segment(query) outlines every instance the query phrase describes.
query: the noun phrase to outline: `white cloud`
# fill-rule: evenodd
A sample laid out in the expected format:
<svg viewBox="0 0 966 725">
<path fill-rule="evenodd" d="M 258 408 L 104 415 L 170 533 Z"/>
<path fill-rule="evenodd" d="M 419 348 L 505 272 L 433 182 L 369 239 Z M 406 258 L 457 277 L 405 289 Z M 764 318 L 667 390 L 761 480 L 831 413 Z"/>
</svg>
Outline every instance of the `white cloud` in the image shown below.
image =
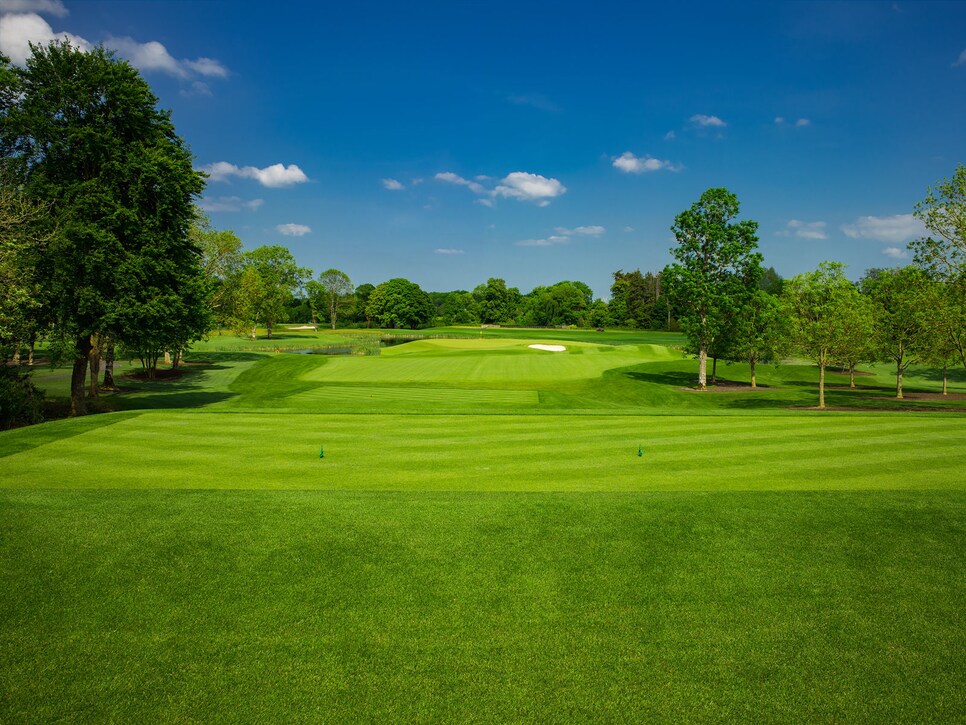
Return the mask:
<svg viewBox="0 0 966 725">
<path fill-rule="evenodd" d="M 240 197 L 234 196 L 221 197 L 204 197 L 198 202 L 198 206 L 203 210 L 209 212 L 237 212 L 243 210 L 255 211 L 265 203 L 263 199 L 242 200 Z"/>
<path fill-rule="evenodd" d="M 727 126 L 726 122 L 717 116 L 702 114 L 695 114 L 690 119 L 691 122 L 700 127 L 717 127 L 719 128 Z"/>
<path fill-rule="evenodd" d="M 385 189 L 393 191 L 403 190 L 405 187 L 402 183 L 395 179 L 391 178 L 382 178 L 381 182 Z"/>
<path fill-rule="evenodd" d="M 883 254 L 893 259 L 905 259 L 909 257 L 908 251 L 904 249 L 896 247 L 887 247 L 882 250 Z"/>
<path fill-rule="evenodd" d="M 665 141 L 670 141 L 675 139 L 676 138 L 676 134 L 674 130 L 670 130 L 663 137 Z"/>
<path fill-rule="evenodd" d="M 566 188 L 559 180 L 525 172 L 512 172 L 502 179 L 500 184 L 493 190 L 492 195 L 516 199 L 522 201 L 533 201 L 542 206 L 549 204 L 549 199 L 562 195 L 566 192 Z"/>
<path fill-rule="evenodd" d="M 133 65 L 140 70 L 145 72 L 160 71 L 182 79 L 188 79 L 195 75 L 224 78 L 228 76 L 228 70 L 216 60 L 202 57 L 195 60 L 176 60 L 163 44 L 157 41 L 139 42 L 129 37 L 109 38 L 105 44 L 109 47 L 116 50 Z"/>
<path fill-rule="evenodd" d="M 58 17 L 64 17 L 68 15 L 68 11 L 61 0 L 0 0 L 0 13 L 35 13 L 52 15 Z"/>
<path fill-rule="evenodd" d="M 184 65 L 196 73 L 203 76 L 210 77 L 226 78 L 229 74 L 228 70 L 218 61 L 210 58 L 201 57 L 193 61 L 189 60 L 182 61 Z"/>
<path fill-rule="evenodd" d="M 524 94 L 522 95 L 516 95 L 508 96 L 507 100 L 514 105 L 527 106 L 540 110 L 548 112 L 555 112 L 559 111 L 559 107 L 544 96 L 540 94 Z"/>
<path fill-rule="evenodd" d="M 626 151 L 620 156 L 613 159 L 612 164 L 614 167 L 626 173 L 633 173 L 637 174 L 663 170 L 675 171 L 680 171 L 682 167 L 666 160 L 662 160 L 646 155 L 642 157 L 637 157 L 631 151 Z"/>
<path fill-rule="evenodd" d="M 885 217 L 867 216 L 859 217 L 854 224 L 842 225 L 842 230 L 848 237 L 856 239 L 860 238 L 895 243 L 906 242 L 924 235 L 926 231 L 922 223 L 911 214 L 901 214 Z"/>
<path fill-rule="evenodd" d="M 307 182 L 309 179 L 297 165 L 293 164 L 286 166 L 280 163 L 265 167 L 261 169 L 253 166 L 240 167 L 227 162 L 221 161 L 204 166 L 201 170 L 207 172 L 211 181 L 226 181 L 232 176 L 255 179 L 264 186 L 272 188 L 279 188 Z"/>
<path fill-rule="evenodd" d="M 625 226 L 622 231 L 625 233 L 630 233 L 634 231 L 633 227 L 629 226 Z"/>
<path fill-rule="evenodd" d="M 774 119 L 774 123 L 777 125 L 783 125 L 785 122 L 785 118 L 779 116 Z"/>
<path fill-rule="evenodd" d="M 490 208 L 494 208 L 494 200 L 487 198 L 482 198 L 481 199 L 477 199 L 474 203 Z"/>
<path fill-rule="evenodd" d="M 434 254 L 447 255 L 459 255 L 464 254 L 464 250 L 460 249 L 444 248 L 438 248 L 434 250 Z"/>
<path fill-rule="evenodd" d="M 46 45 L 55 40 L 65 39 L 82 50 L 90 51 L 94 45 L 84 38 L 67 32 L 57 32 L 37 13 L 43 12 L 60 17 L 68 14 L 60 0 L 0 0 L 0 12 L 5 13 L 0 19 L 0 51 L 7 55 L 16 65 L 24 65 L 31 52 L 29 44 Z M 184 80 L 189 80 L 198 76 L 223 78 L 228 76 L 228 70 L 217 60 L 204 57 L 193 60 L 176 60 L 161 42 L 153 41 L 142 43 L 128 37 L 108 38 L 104 45 L 116 51 L 138 69 L 145 72 L 156 71 L 164 72 Z"/>
<path fill-rule="evenodd" d="M 436 174 L 434 178 L 437 180 L 452 184 L 465 186 L 475 193 L 480 194 L 485 193 L 484 187 L 480 184 L 476 182 L 468 180 L 452 172 L 441 172 Z"/>
<path fill-rule="evenodd" d="M 14 64 L 23 66 L 31 53 L 29 44 L 46 45 L 55 40 L 66 40 L 85 51 L 89 51 L 93 47 L 91 43 L 82 37 L 64 32 L 56 33 L 47 22 L 38 15 L 32 13 L 5 15 L 0 18 L 0 51 L 9 57 Z"/>
<path fill-rule="evenodd" d="M 956 62 L 952 63 L 953 67 L 964 65 L 966 65 L 966 48 L 960 54 Z"/>
<path fill-rule="evenodd" d="M 517 246 L 529 246 L 546 247 L 566 244 L 570 242 L 570 238 L 566 236 L 553 235 L 545 238 L 537 239 L 528 239 L 517 242 Z"/>
<path fill-rule="evenodd" d="M 289 223 L 276 226 L 276 231 L 287 236 L 296 236 L 301 237 L 311 232 L 311 228 L 302 224 Z"/>
<path fill-rule="evenodd" d="M 560 227 L 555 227 L 555 233 L 566 236 L 580 235 L 591 236 L 600 236 L 606 232 L 606 228 L 598 225 L 593 225 L 589 226 L 581 226 L 571 229 Z"/>
<path fill-rule="evenodd" d="M 787 231 L 782 235 L 786 236 L 790 233 L 799 238 L 822 240 L 827 239 L 826 229 L 826 222 L 822 221 L 812 222 L 805 222 L 800 220 L 792 219 L 787 224 Z"/>
</svg>

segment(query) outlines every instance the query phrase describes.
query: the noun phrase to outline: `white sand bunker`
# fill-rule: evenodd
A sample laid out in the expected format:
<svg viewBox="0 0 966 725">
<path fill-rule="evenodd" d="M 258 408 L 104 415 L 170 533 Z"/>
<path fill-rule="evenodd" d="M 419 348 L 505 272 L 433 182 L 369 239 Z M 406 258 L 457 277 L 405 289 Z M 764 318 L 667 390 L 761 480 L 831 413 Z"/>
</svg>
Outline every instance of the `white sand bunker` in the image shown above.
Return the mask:
<svg viewBox="0 0 966 725">
<path fill-rule="evenodd" d="M 562 345 L 552 345 L 536 344 L 532 344 L 527 347 L 535 349 L 552 352 L 561 352 L 566 350 L 566 347 Z"/>
</svg>

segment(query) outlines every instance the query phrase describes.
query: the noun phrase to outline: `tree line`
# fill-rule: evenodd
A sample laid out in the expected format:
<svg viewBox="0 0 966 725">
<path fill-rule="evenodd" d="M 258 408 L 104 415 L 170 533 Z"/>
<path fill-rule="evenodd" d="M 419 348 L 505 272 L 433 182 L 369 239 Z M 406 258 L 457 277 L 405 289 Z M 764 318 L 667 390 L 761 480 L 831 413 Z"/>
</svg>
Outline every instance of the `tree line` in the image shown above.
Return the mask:
<svg viewBox="0 0 966 725">
<path fill-rule="evenodd" d="M 683 330 L 699 365 L 698 387 L 706 388 L 709 359 L 713 384 L 718 360 L 747 361 L 755 385 L 755 366 L 794 354 L 814 361 L 820 369 L 820 406 L 824 406 L 824 368 L 833 363 L 853 369 L 865 361 L 891 360 L 896 366 L 898 396 L 902 395 L 902 374 L 914 360 L 946 368 L 958 358 L 966 367 L 966 249 L 966 169 L 960 165 L 951 179 L 942 181 L 914 210 L 931 235 L 913 244 L 915 263 L 902 269 L 869 270 L 856 284 L 846 279 L 843 267 L 831 261 L 808 273 L 783 281 L 757 252 L 757 223 L 738 219 L 738 199 L 726 189 L 710 189 L 674 220 L 674 262 L 661 271 L 614 271 L 609 301 L 594 298 L 589 286 L 569 279 L 523 293 L 494 277 L 472 289 L 429 293 L 405 278 L 355 286 L 344 272 L 331 268 L 315 276 L 279 244 L 245 250 L 232 231 L 215 229 L 195 206 L 207 179 L 193 168 L 191 152 L 137 70 L 101 47 L 85 52 L 61 40 L 44 46 L 36 46 L 22 69 L 0 55 L 0 351 L 6 363 L 0 370 L 0 425 L 37 418 L 41 398 L 18 363 L 29 362 L 36 342 L 42 338 L 52 357 L 71 364 L 70 413 L 84 415 L 88 397 L 113 386 L 113 362 L 120 351 L 139 359 L 148 378 L 166 354 L 176 367 L 184 350 L 214 330 L 227 329 L 255 337 L 262 327 L 270 338 L 278 324 L 289 321 L 412 329 L 435 324 L 510 324 L 530 326 L 610 326 Z"/>
</svg>

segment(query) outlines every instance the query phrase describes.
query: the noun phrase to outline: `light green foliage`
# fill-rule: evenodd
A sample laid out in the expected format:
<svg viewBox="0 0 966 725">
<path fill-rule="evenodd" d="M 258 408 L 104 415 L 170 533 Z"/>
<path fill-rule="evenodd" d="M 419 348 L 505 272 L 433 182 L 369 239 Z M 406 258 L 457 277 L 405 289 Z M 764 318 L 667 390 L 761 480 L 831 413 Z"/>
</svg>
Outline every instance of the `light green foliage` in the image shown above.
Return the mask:
<svg viewBox="0 0 966 725">
<path fill-rule="evenodd" d="M 757 286 L 762 273 L 761 254 L 757 252 L 757 223 L 749 220 L 733 221 L 741 209 L 737 197 L 725 188 L 708 189 L 692 207 L 677 216 L 672 230 L 679 245 L 670 250 L 677 262 L 668 266 L 661 275 L 675 304 L 684 330 L 698 354 L 699 362 L 698 387 L 703 390 L 706 386 L 706 362 L 709 351 L 723 331 L 724 325 Z"/>
<path fill-rule="evenodd" d="M 39 226 L 43 216 L 41 207 L 28 201 L 7 176 L 0 171 L 0 361 L 5 361 L 19 352 L 21 345 L 36 336 L 41 324 L 42 309 L 41 287 L 37 266 L 38 260 L 49 240 L 49 234 L 40 233 Z"/>
<path fill-rule="evenodd" d="M 783 290 L 784 311 L 790 326 L 790 339 L 793 351 L 819 365 L 819 408 L 825 408 L 825 369 L 832 361 L 847 359 L 856 341 L 850 333 L 849 315 L 851 310 L 861 305 L 859 290 L 845 277 L 843 264 L 832 262 L 822 262 L 817 270 L 798 275 L 784 283 Z"/>
<path fill-rule="evenodd" d="M 753 291 L 733 318 L 732 343 L 729 348 L 729 358 L 749 363 L 752 388 L 757 387 L 756 366 L 760 363 L 778 362 L 787 354 L 789 344 L 788 325 L 778 298 L 760 289 Z"/>
<path fill-rule="evenodd" d="M 218 230 L 212 226 L 207 216 L 199 212 L 189 232 L 190 239 L 200 251 L 202 269 L 209 291 L 209 305 L 214 323 L 218 326 L 229 326 L 233 319 L 242 261 L 242 242 L 232 230 Z"/>
<path fill-rule="evenodd" d="M 329 315 L 332 330 L 336 329 L 338 314 L 340 305 L 344 305 L 353 292 L 353 286 L 348 275 L 336 269 L 330 269 L 320 273 L 317 281 L 311 281 L 305 286 L 314 317 L 319 310 L 325 310 Z"/>
<path fill-rule="evenodd" d="M 909 246 L 914 250 L 916 263 L 948 280 L 953 280 L 966 274 L 966 165 L 959 164 L 951 179 L 945 179 L 934 188 L 928 189 L 926 198 L 915 206 L 914 215 L 924 223 L 931 236 L 912 242 Z"/>
<path fill-rule="evenodd" d="M 903 398 L 902 377 L 909 365 L 922 355 L 928 346 L 929 329 L 926 311 L 930 301 L 927 292 L 930 281 L 921 269 L 912 266 L 896 269 L 871 270 L 862 281 L 862 290 L 872 300 L 873 330 L 873 347 L 879 359 L 893 361 L 896 366 L 896 398 Z"/>
<path fill-rule="evenodd" d="M 311 275 L 311 270 L 299 267 L 288 248 L 278 245 L 260 247 L 244 253 L 238 287 L 237 310 L 238 319 L 251 327 L 252 340 L 256 337 L 256 328 L 260 323 L 266 326 L 266 336 L 271 340 L 273 328 L 283 317 L 286 303 Z"/>
</svg>

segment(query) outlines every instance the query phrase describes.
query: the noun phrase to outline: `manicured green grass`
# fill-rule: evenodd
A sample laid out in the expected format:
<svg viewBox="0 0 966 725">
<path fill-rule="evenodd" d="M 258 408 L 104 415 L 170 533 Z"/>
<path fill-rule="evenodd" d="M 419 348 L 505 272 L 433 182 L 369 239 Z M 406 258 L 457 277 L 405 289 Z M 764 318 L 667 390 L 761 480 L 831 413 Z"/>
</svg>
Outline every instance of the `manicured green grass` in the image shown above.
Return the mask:
<svg viewBox="0 0 966 725">
<path fill-rule="evenodd" d="M 962 399 L 893 401 L 889 369 L 873 368 L 851 392 L 844 376 L 830 375 L 829 403 L 853 412 L 800 410 L 816 403 L 816 370 L 803 364 L 759 369 L 763 390 L 699 393 L 689 390 L 697 367 L 650 333 L 498 329 L 467 339 L 428 339 L 384 350 L 379 357 L 325 357 L 212 346 L 192 353 L 183 377 L 150 383 L 122 377 L 123 393 L 103 396 L 98 406 L 122 411 L 0 433 L 0 722 L 351 721 L 959 721 L 965 711 L 966 647 L 966 416 Z M 919 368 L 906 377 L 909 392 L 936 393 L 937 372 Z M 63 370 L 41 370 L 34 377 L 51 390 L 64 390 Z M 746 381 L 747 368 L 721 365 L 720 378 Z M 531 350 L 537 342 L 565 344 L 566 353 Z M 952 375 L 952 393 L 966 393 L 966 375 Z M 308 347 L 295 331 L 290 348 Z"/>
</svg>

